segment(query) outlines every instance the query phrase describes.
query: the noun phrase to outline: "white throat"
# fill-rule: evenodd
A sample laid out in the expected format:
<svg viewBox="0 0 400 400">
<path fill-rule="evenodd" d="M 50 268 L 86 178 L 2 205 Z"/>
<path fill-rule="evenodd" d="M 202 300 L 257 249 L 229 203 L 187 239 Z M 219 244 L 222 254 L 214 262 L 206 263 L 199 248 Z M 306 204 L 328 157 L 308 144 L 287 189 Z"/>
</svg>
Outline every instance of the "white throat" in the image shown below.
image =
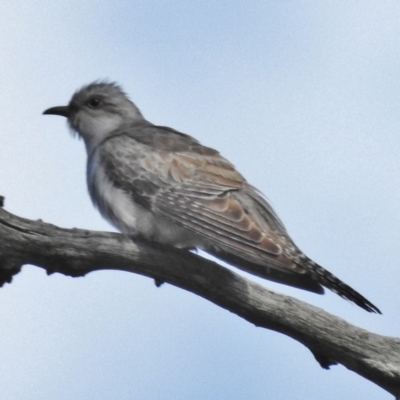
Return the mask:
<svg viewBox="0 0 400 400">
<path fill-rule="evenodd" d="M 114 131 L 120 127 L 123 123 L 123 120 L 119 114 L 110 114 L 104 117 L 90 118 L 83 118 L 78 124 L 78 129 L 79 133 L 84 140 L 88 156 L 92 151 L 101 141 L 102 141 Z"/>
</svg>

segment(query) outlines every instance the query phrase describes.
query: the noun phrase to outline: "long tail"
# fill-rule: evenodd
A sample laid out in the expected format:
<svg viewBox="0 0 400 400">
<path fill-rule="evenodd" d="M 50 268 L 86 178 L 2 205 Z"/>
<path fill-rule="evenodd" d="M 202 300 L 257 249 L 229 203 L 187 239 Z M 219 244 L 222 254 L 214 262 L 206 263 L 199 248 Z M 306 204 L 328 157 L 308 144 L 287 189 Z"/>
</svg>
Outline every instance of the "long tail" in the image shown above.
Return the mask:
<svg viewBox="0 0 400 400">
<path fill-rule="evenodd" d="M 364 309 L 369 312 L 373 312 L 378 314 L 382 314 L 380 310 L 373 304 L 363 296 L 355 290 L 348 285 L 343 282 L 331 273 L 311 260 L 312 259 L 307 259 L 306 264 L 306 269 L 311 270 L 313 274 L 313 278 L 323 286 L 329 289 L 343 298 L 352 301 L 360 307 Z"/>
<path fill-rule="evenodd" d="M 331 273 L 310 259 L 298 249 L 295 254 L 290 254 L 294 263 L 305 270 L 303 274 L 285 269 L 277 268 L 276 265 L 269 267 L 268 264 L 259 264 L 248 260 L 235 254 L 220 249 L 216 250 L 210 247 L 207 252 L 224 261 L 247 272 L 266 279 L 316 293 L 321 294 L 325 293 L 322 286 L 334 292 L 343 298 L 353 302 L 366 311 L 381 314 L 381 311 L 373 304 L 352 288 L 343 282 Z"/>
</svg>

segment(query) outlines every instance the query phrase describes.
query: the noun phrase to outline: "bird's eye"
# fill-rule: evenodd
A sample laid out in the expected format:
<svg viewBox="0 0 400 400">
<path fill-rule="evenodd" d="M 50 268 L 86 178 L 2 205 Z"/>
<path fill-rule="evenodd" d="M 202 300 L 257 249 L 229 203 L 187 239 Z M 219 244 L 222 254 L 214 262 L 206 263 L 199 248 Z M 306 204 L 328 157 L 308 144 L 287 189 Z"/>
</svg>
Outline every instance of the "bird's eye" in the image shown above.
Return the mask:
<svg viewBox="0 0 400 400">
<path fill-rule="evenodd" d="M 99 98 L 95 97 L 89 99 L 87 103 L 88 106 L 93 109 L 99 108 L 101 104 L 101 100 Z"/>
</svg>

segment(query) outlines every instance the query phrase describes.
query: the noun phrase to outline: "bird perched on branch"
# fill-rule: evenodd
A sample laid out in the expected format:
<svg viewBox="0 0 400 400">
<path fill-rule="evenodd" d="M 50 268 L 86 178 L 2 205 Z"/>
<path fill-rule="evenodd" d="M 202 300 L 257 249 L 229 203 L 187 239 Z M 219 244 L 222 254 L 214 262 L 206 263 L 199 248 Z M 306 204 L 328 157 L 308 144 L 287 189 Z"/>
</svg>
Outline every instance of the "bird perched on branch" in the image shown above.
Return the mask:
<svg viewBox="0 0 400 400">
<path fill-rule="evenodd" d="M 87 182 L 91 199 L 102 215 L 123 233 L 178 248 L 196 248 L 201 249 L 237 267 L 260 277 L 317 293 L 323 294 L 323 286 L 370 312 L 380 313 L 378 308 L 356 291 L 307 257 L 293 242 L 282 223 L 264 196 L 243 177 L 228 160 L 224 158 L 214 149 L 204 146 L 191 136 L 167 127 L 154 125 L 145 119 L 137 107 L 116 83 L 94 82 L 76 92 L 67 106 L 52 107 L 43 113 L 67 117 L 70 128 L 84 140 L 87 152 Z"/>
</svg>

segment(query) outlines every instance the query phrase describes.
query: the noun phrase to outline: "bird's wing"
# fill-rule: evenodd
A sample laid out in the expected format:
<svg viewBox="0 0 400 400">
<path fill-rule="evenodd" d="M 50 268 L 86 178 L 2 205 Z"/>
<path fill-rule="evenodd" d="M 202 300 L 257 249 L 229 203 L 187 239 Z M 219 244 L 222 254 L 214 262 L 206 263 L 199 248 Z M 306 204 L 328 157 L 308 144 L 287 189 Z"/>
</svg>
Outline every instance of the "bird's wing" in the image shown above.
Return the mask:
<svg viewBox="0 0 400 400">
<path fill-rule="evenodd" d="M 288 238 L 284 230 L 275 230 L 270 226 L 282 228 L 280 221 L 269 210 L 269 205 L 259 197 L 230 163 L 217 154 L 210 156 L 198 156 L 192 153 L 168 154 L 169 176 L 169 184 L 161 188 L 155 196 L 152 205 L 153 211 L 168 218 L 207 239 L 214 249 L 233 253 L 258 264 L 266 264 L 300 273 L 305 271 L 286 255 L 282 249 L 287 245 Z M 252 194 L 259 202 L 257 203 Z"/>
<path fill-rule="evenodd" d="M 102 161 L 108 164 L 106 169 L 113 181 L 132 196 L 134 200 L 158 215 L 162 216 L 195 233 L 210 243 L 210 248 L 233 254 L 254 263 L 303 274 L 305 270 L 289 256 L 286 250 L 288 245 L 295 248 L 278 218 L 266 200 L 253 188 L 246 181 L 233 165 L 213 149 L 201 145 L 191 137 L 158 127 L 144 127 L 117 135 L 101 147 L 107 154 Z"/>
<path fill-rule="evenodd" d="M 303 274 L 305 270 L 289 256 L 285 249 L 293 249 L 292 253 L 296 255 L 297 249 L 288 235 L 283 225 L 272 208 L 260 192 L 246 182 L 244 178 L 229 161 L 222 157 L 216 150 L 202 145 L 192 137 L 169 128 L 156 126 L 150 124 L 139 129 L 128 129 L 130 138 L 137 143 L 129 149 L 136 148 L 136 156 L 130 158 L 131 160 L 141 158 L 140 169 L 137 164 L 133 169 L 146 170 L 137 181 L 137 185 L 154 186 L 153 194 L 148 205 L 154 213 L 167 218 L 207 239 L 214 249 L 219 249 L 227 253 L 233 253 L 252 262 L 275 267 L 291 272 Z"/>
</svg>

